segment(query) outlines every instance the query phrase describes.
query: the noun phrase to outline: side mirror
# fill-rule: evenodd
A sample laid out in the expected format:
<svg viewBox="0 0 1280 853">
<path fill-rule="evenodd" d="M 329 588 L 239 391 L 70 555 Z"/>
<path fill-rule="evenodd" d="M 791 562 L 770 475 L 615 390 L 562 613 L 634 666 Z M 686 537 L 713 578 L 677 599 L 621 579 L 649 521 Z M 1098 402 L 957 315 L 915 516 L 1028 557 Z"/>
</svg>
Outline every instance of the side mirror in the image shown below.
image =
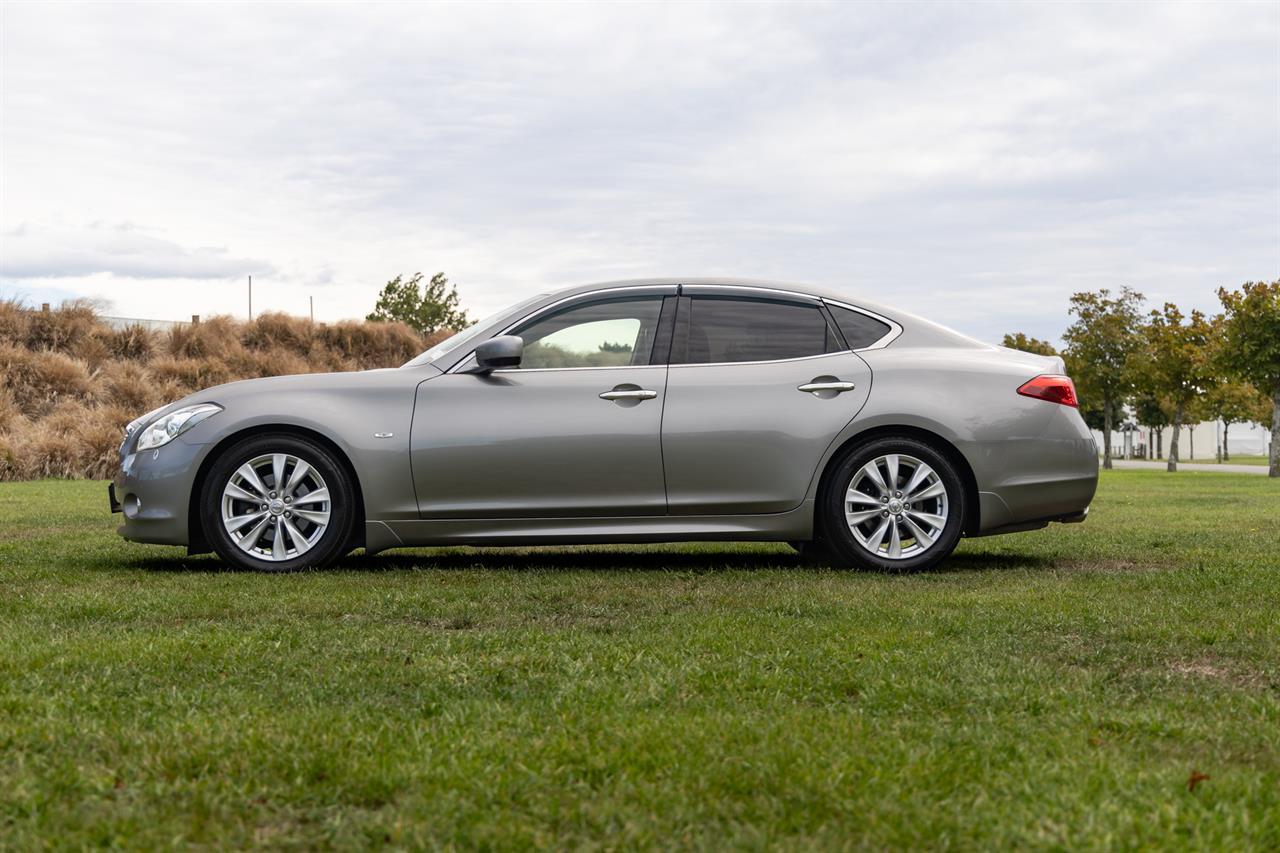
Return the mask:
<svg viewBox="0 0 1280 853">
<path fill-rule="evenodd" d="M 523 347 L 523 338 L 513 335 L 504 335 L 485 341 L 476 347 L 474 354 L 477 364 L 475 371 L 485 373 L 502 368 L 518 367 L 521 363 Z"/>
</svg>

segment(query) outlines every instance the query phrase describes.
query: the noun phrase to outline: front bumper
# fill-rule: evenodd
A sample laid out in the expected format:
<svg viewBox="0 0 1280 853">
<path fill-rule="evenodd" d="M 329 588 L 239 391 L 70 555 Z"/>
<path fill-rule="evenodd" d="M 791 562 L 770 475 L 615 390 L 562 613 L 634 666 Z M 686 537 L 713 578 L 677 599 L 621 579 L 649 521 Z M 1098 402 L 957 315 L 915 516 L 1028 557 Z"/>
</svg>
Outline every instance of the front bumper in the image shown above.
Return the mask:
<svg viewBox="0 0 1280 853">
<path fill-rule="evenodd" d="M 119 534 L 127 540 L 155 544 L 189 545 L 189 519 L 192 491 L 198 470 L 208 446 L 188 444 L 179 437 L 159 449 L 123 455 L 116 477 L 109 485 L 108 497 L 112 512 L 121 512 L 123 522 L 118 528 Z"/>
</svg>

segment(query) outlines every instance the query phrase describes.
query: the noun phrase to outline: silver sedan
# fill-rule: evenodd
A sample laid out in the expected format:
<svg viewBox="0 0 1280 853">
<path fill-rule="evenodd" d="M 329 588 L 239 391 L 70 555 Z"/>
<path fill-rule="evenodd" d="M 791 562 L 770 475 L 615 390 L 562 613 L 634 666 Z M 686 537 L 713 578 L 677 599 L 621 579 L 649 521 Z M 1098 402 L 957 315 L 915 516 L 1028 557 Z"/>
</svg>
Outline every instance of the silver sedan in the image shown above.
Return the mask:
<svg viewBox="0 0 1280 853">
<path fill-rule="evenodd" d="M 693 540 L 780 541 L 835 564 L 882 570 L 913 570 L 937 565 L 963 537 L 1013 532 L 1084 520 L 1097 483 L 1097 454 L 1061 360 L 990 346 L 894 308 L 809 288 L 753 281 L 682 279 L 605 283 L 538 295 L 466 329 L 397 369 L 265 378 L 212 387 L 137 419 L 128 428 L 110 498 L 126 539 L 211 551 L 237 567 L 277 571 L 322 566 L 359 547 L 371 553 L 403 546 L 668 542 Z"/>
</svg>

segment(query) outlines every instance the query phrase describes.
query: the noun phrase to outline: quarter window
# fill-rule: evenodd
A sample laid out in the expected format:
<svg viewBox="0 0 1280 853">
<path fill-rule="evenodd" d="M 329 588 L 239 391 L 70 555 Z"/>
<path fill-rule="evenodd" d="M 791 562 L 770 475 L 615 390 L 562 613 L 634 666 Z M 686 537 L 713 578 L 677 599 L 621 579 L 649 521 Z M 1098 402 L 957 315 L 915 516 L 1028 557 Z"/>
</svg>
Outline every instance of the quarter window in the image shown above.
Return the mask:
<svg viewBox="0 0 1280 853">
<path fill-rule="evenodd" d="M 892 329 L 889 325 L 865 314 L 835 305 L 827 304 L 850 349 L 858 349 L 870 346 L 884 337 Z"/>
<path fill-rule="evenodd" d="M 694 364 L 781 360 L 836 352 L 843 348 L 821 310 L 815 305 L 759 299 L 695 296 L 688 304 L 687 340 L 683 362 Z M 684 321 L 678 319 L 678 325 L 684 327 Z"/>
<path fill-rule="evenodd" d="M 530 369 L 648 365 L 662 304 L 662 296 L 656 295 L 579 304 L 534 320 L 512 332 L 525 340 L 521 368 Z"/>
</svg>

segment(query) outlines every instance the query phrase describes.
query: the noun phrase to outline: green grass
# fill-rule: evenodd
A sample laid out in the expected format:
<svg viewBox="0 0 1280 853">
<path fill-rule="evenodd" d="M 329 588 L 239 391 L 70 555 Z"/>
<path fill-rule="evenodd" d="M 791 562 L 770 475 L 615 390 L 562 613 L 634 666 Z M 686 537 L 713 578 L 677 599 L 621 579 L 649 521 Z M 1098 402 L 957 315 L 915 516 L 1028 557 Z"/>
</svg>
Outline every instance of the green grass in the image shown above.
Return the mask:
<svg viewBox="0 0 1280 853">
<path fill-rule="evenodd" d="M 221 571 L 214 561 L 117 539 L 101 483 L 51 482 L 0 485 L 0 848 L 111 846 L 436 847 L 978 847 L 1276 849 L 1280 829 L 1280 482 L 1246 475 L 1108 471 L 1087 524 L 966 542 L 944 570 L 905 577 L 806 568 L 786 548 L 744 545 L 514 551 L 417 551 L 349 561 L 341 570 L 282 577 Z M 1187 790 L 1193 771 L 1209 777 Z"/>
<path fill-rule="evenodd" d="M 1232 455 L 1228 460 L 1224 460 L 1225 464 L 1239 464 L 1265 466 L 1269 465 L 1269 457 L 1262 455 L 1244 455 Z M 1189 461 L 1214 463 L 1219 461 L 1215 457 L 1211 456 L 1204 459 L 1199 458 Z"/>
</svg>

